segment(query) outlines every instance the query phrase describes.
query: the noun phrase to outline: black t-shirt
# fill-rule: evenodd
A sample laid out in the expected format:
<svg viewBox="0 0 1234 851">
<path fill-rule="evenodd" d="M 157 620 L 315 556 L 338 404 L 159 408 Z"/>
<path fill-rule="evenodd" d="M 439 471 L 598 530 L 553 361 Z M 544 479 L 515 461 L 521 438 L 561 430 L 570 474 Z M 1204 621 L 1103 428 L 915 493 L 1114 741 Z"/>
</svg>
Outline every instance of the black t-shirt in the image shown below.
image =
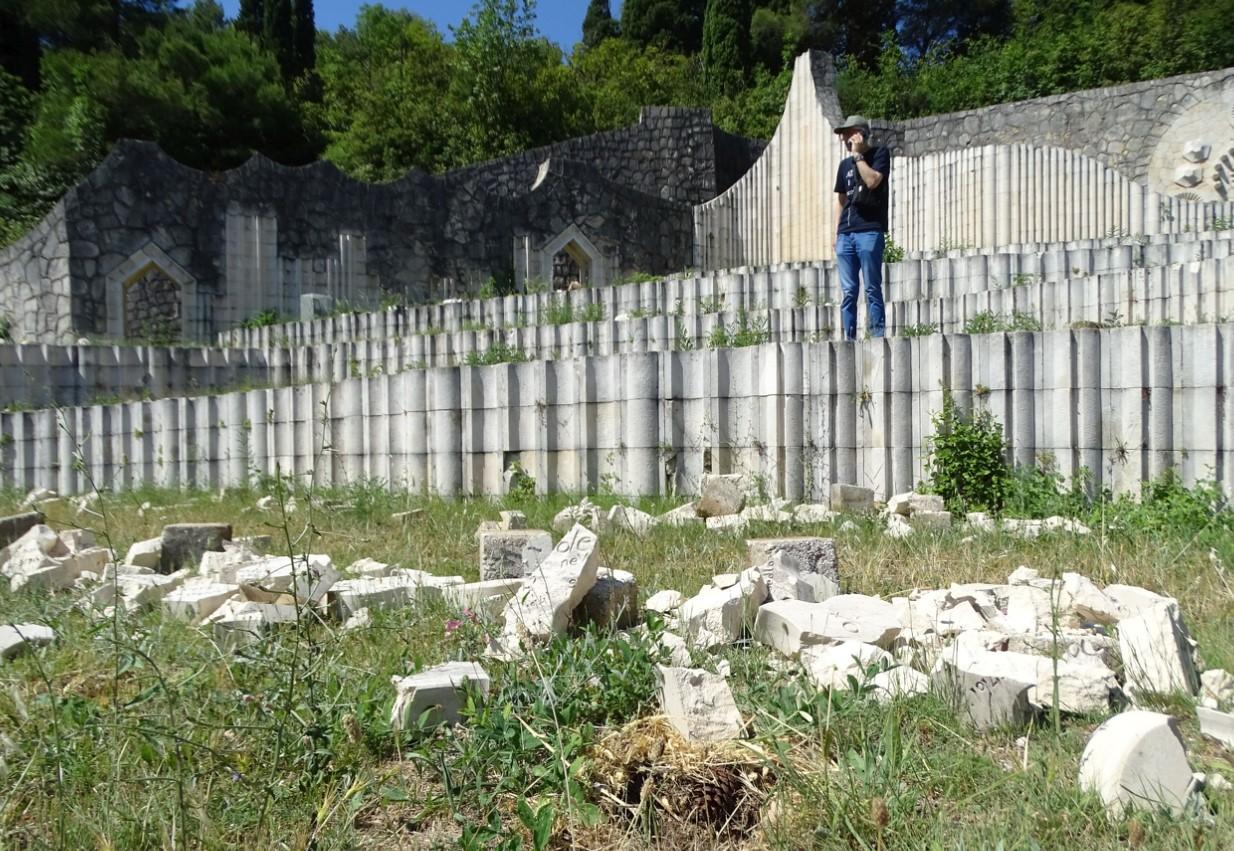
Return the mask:
<svg viewBox="0 0 1234 851">
<path fill-rule="evenodd" d="M 842 211 L 837 233 L 851 233 L 873 231 L 886 233 L 889 229 L 888 203 L 889 193 L 890 152 L 887 147 L 877 146 L 867 151 L 863 158 L 869 166 L 884 176 L 877 190 L 869 190 L 874 203 L 869 208 L 860 209 L 852 203 L 854 195 L 861 181 L 856 171 L 856 166 L 851 156 L 846 156 L 841 162 L 837 173 L 835 192 L 846 195 L 845 205 Z"/>
</svg>

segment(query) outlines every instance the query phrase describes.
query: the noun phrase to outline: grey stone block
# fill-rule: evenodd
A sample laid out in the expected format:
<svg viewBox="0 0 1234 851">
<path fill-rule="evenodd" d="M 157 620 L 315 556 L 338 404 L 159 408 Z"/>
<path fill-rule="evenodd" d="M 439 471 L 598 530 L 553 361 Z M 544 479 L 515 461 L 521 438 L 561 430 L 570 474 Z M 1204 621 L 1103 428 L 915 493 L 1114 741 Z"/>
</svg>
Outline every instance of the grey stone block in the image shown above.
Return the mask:
<svg viewBox="0 0 1234 851">
<path fill-rule="evenodd" d="M 45 519 L 43 513 L 35 511 L 0 518 L 0 547 L 6 547 L 17 540 L 34 526 L 44 523 Z"/>
<path fill-rule="evenodd" d="M 480 532 L 480 575 L 482 581 L 524 577 L 535 571 L 554 548 L 551 533 L 542 530 L 508 529 L 484 531 Z"/>
<path fill-rule="evenodd" d="M 200 563 L 202 554 L 208 551 L 217 552 L 224 551 L 223 542 L 232 540 L 232 528 L 230 524 L 216 523 L 191 523 L 166 525 L 163 530 L 159 569 L 161 573 L 168 574 L 183 568 L 197 569 Z"/>
</svg>

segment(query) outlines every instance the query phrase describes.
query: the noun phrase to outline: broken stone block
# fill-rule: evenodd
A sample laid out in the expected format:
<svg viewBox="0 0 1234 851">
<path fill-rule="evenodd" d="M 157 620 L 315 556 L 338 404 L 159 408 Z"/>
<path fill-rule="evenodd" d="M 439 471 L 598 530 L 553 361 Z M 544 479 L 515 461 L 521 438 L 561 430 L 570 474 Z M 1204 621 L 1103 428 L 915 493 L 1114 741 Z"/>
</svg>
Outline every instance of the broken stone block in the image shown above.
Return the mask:
<svg viewBox="0 0 1234 851">
<path fill-rule="evenodd" d="M 297 601 L 315 603 L 319 602 L 339 579 L 339 575 L 328 555 L 322 554 L 297 555 L 294 560 L 286 556 L 265 556 L 258 561 L 236 569 L 234 581 L 241 586 L 245 596 L 254 601 L 270 603 L 291 602 L 279 599 L 279 595 L 292 594 Z"/>
<path fill-rule="evenodd" d="M 577 505 L 565 507 L 555 516 L 552 525 L 553 530 L 560 533 L 565 533 L 575 525 L 582 525 L 598 532 L 603 518 L 600 509 L 585 497 Z"/>
<path fill-rule="evenodd" d="M 162 598 L 162 607 L 172 617 L 196 623 L 207 617 L 228 600 L 238 596 L 240 592 L 240 585 L 219 583 L 208 580 L 198 579 L 184 584 L 168 593 Z"/>
<path fill-rule="evenodd" d="M 0 625 L 0 660 L 10 659 L 33 647 L 42 646 L 52 643 L 56 638 L 54 630 L 49 627 L 38 624 L 23 623 L 23 624 L 8 624 Z"/>
<path fill-rule="evenodd" d="M 203 624 L 211 627 L 215 640 L 230 649 L 251 645 L 261 640 L 269 629 L 275 625 L 296 623 L 297 617 L 297 606 L 248 601 L 233 598 L 226 601 L 203 620 Z"/>
<path fill-rule="evenodd" d="M 721 532 L 726 531 L 738 533 L 742 532 L 748 524 L 748 520 L 741 514 L 707 517 L 705 521 L 707 530 Z"/>
<path fill-rule="evenodd" d="M 894 514 L 889 516 L 884 532 L 884 536 L 895 540 L 902 540 L 909 537 L 914 533 L 914 529 L 907 519 L 898 514 Z"/>
<path fill-rule="evenodd" d="M 390 518 L 394 521 L 405 524 L 423 514 L 423 508 L 416 508 L 405 511 L 393 513 Z"/>
<path fill-rule="evenodd" d="M 844 513 L 868 513 L 874 510 L 874 493 L 871 489 L 849 484 L 832 483 L 830 493 L 830 508 L 834 511 Z"/>
<path fill-rule="evenodd" d="M 899 514 L 908 518 L 919 512 L 945 512 L 946 508 L 944 498 L 939 495 L 908 492 L 896 495 L 888 499 L 884 511 L 888 514 Z"/>
<path fill-rule="evenodd" d="M 220 582 L 234 583 L 238 572 L 243 568 L 263 563 L 265 557 L 246 545 L 238 545 L 224 541 L 224 549 L 220 551 L 207 551 L 202 554 L 198 574 Z"/>
<path fill-rule="evenodd" d="M 748 506 L 741 511 L 739 515 L 747 523 L 752 522 L 775 523 L 786 524 L 791 523 L 793 519 L 791 513 L 777 508 L 771 505 L 759 505 L 757 506 Z"/>
<path fill-rule="evenodd" d="M 602 568 L 597 571 L 596 582 L 583 598 L 573 614 L 573 620 L 576 626 L 594 625 L 601 628 L 624 629 L 634 625 L 639 620 L 638 595 L 638 585 L 634 575 L 626 571 Z"/>
<path fill-rule="evenodd" d="M 1057 516 L 1051 516 L 1041 521 L 1041 527 L 1042 531 L 1049 532 L 1060 531 L 1080 535 L 1087 535 L 1091 533 L 1091 530 L 1083 524 L 1072 518 Z"/>
<path fill-rule="evenodd" d="M 1201 692 L 1200 696 L 1204 705 L 1217 709 L 1234 701 L 1234 676 L 1222 669 L 1213 669 L 1203 672 L 1200 676 Z"/>
<path fill-rule="evenodd" d="M 1192 773 L 1183 742 L 1174 719 L 1167 715 L 1143 711 L 1128 711 L 1108 719 L 1089 738 L 1080 761 L 1079 782 L 1081 789 L 1098 794 L 1112 816 L 1121 816 L 1127 809 L 1139 807 L 1152 810 L 1164 807 L 1177 815 L 1183 813 L 1192 783 Z"/>
<path fill-rule="evenodd" d="M 874 645 L 886 649 L 900 632 L 902 626 L 891 605 L 875 598 L 858 595 L 839 595 L 821 603 L 809 603 L 793 600 L 773 601 L 758 609 L 753 638 L 787 656 L 794 657 L 807 645 L 853 641 Z"/>
<path fill-rule="evenodd" d="M 546 530 L 505 530 L 480 533 L 480 575 L 482 580 L 525 577 L 537 569 L 553 548 L 552 536 Z"/>
<path fill-rule="evenodd" d="M 1185 188 L 1192 188 L 1203 182 L 1204 168 L 1200 165 L 1184 165 L 1176 168 L 1174 174 L 1174 183 Z"/>
<path fill-rule="evenodd" d="M 347 632 L 368 628 L 372 625 L 373 619 L 370 610 L 366 608 L 362 608 L 357 611 L 347 618 L 341 627 L 342 631 Z"/>
<path fill-rule="evenodd" d="M 1161 595 L 1140 587 L 1127 585 L 1113 584 L 1105 587 L 1104 594 L 1118 607 L 1119 615 L 1119 620 L 1139 614 L 1154 606 L 1171 602 L 1178 602 L 1172 598 Z"/>
<path fill-rule="evenodd" d="M 1068 630 L 1060 630 L 1057 635 L 1048 632 L 1033 634 L 1008 634 L 1006 651 L 1051 657 L 1056 655 L 1069 662 L 1103 665 L 1109 669 L 1118 666 L 1118 641 L 1110 637 L 1093 633 Z"/>
<path fill-rule="evenodd" d="M 658 522 L 663 525 L 676 527 L 690 525 L 700 525 L 704 523 L 704 519 L 697 514 L 697 502 L 691 502 L 669 511 L 659 517 Z"/>
<path fill-rule="evenodd" d="M 698 517 L 711 518 L 735 515 L 742 511 L 746 503 L 746 487 L 743 476 L 733 474 L 725 475 L 714 475 L 708 474 L 703 477 L 700 497 L 695 506 Z"/>
<path fill-rule="evenodd" d="M 969 630 L 980 630 L 985 628 L 987 624 L 986 618 L 970 601 L 964 600 L 959 603 L 940 610 L 935 620 L 933 631 L 941 637 L 950 637 Z"/>
<path fill-rule="evenodd" d="M 657 519 L 653 516 L 634 507 L 622 505 L 613 505 L 607 516 L 606 526 L 607 530 L 620 530 L 630 532 L 640 537 L 646 536 L 657 523 Z"/>
<path fill-rule="evenodd" d="M 59 533 L 61 540 L 71 553 L 82 551 L 96 546 L 96 540 L 93 531 L 86 529 L 65 529 Z"/>
<path fill-rule="evenodd" d="M 419 727 L 422 717 L 427 724 L 459 723 L 461 709 L 465 699 L 465 688 L 472 688 L 482 695 L 488 695 L 492 682 L 481 665 L 474 662 L 449 662 L 407 677 L 393 676 L 391 680 L 397 694 L 391 713 L 391 727 L 396 731 Z"/>
<path fill-rule="evenodd" d="M 1064 611 L 1077 617 L 1081 621 L 1111 626 L 1119 620 L 1121 614 L 1120 607 L 1087 578 L 1077 573 L 1065 572 L 1062 576 L 1062 587 L 1059 601 Z"/>
<path fill-rule="evenodd" d="M 982 731 L 1004 726 L 1017 727 L 1028 722 L 1034 714 L 1027 695 L 1036 682 L 1027 682 L 998 674 L 985 674 L 969 671 L 953 664 L 944 657 L 936 668 L 931 681 L 934 689 L 954 700 L 960 714 L 976 729 Z"/>
<path fill-rule="evenodd" d="M 1031 634 L 1053 629 L 1056 606 L 1052 607 L 1050 593 L 1043 589 L 1028 585 L 1013 585 L 1008 591 L 1007 613 L 1001 620 L 1002 626 L 1009 632 Z"/>
<path fill-rule="evenodd" d="M 838 594 L 839 590 L 838 584 L 830 576 L 803 570 L 799 561 L 787 552 L 777 551 L 766 564 L 758 568 L 767 580 L 771 599 L 776 600 L 799 600 L 816 603 L 822 602 Z"/>
<path fill-rule="evenodd" d="M 1118 637 L 1128 690 L 1133 698 L 1146 693 L 1167 694 L 1181 692 L 1194 696 L 1198 690 L 1198 678 L 1193 657 L 1193 643 L 1186 629 L 1177 602 L 1169 601 L 1142 610 L 1140 614 L 1121 620 L 1118 625 Z"/>
<path fill-rule="evenodd" d="M 820 689 L 848 690 L 851 685 L 850 679 L 860 685 L 866 681 L 866 673 L 873 666 L 889 667 L 895 663 L 892 656 L 880 648 L 857 641 L 846 641 L 835 644 L 810 645 L 802 648 L 799 658 L 809 680 Z"/>
<path fill-rule="evenodd" d="M 1002 652 L 982 652 L 977 650 L 968 653 L 954 662 L 955 666 L 974 676 L 1003 677 L 1026 683 L 1030 686 L 1027 696 L 1029 703 L 1038 708 L 1053 707 L 1055 674 L 1058 680 L 1059 711 L 1070 713 L 1108 712 L 1111 696 L 1119 688 L 1114 672 L 1095 659 L 1076 662 L 1064 659 L 1054 660 L 1047 657 L 1008 651 Z M 949 654 L 945 651 L 942 658 L 950 662 Z"/>
<path fill-rule="evenodd" d="M 644 608 L 649 611 L 666 614 L 676 610 L 686 601 L 685 596 L 676 590 L 669 589 L 660 591 L 652 595 L 644 604 Z"/>
<path fill-rule="evenodd" d="M 950 529 L 952 525 L 952 514 L 947 511 L 937 511 L 917 510 L 910 515 L 907 522 L 916 531 L 944 531 Z"/>
<path fill-rule="evenodd" d="M 986 533 L 991 533 L 996 530 L 996 526 L 995 522 L 991 516 L 984 512 L 970 512 L 966 514 L 966 522 L 969 527 L 975 531 Z"/>
<path fill-rule="evenodd" d="M 742 734 L 744 723 L 726 679 L 719 675 L 695 668 L 657 666 L 659 678 L 659 696 L 662 712 L 677 731 L 689 741 L 718 742 L 736 739 Z"/>
<path fill-rule="evenodd" d="M 667 652 L 672 666 L 679 667 L 691 667 L 692 659 L 685 639 L 671 632 L 664 632 L 659 636 L 658 645 Z"/>
<path fill-rule="evenodd" d="M 575 525 L 536 569 L 525 578 L 522 585 L 502 610 L 505 623 L 499 643 L 499 651 L 513 655 L 526 643 L 545 640 L 564 631 L 568 626 L 571 614 L 595 583 L 599 565 L 598 541 L 595 534 L 581 525 Z"/>
<path fill-rule="evenodd" d="M 522 578 L 510 578 L 459 584 L 443 588 L 443 595 L 447 604 L 458 610 L 470 610 L 486 618 L 496 618 L 510 599 L 522 585 Z"/>
<path fill-rule="evenodd" d="M 741 574 L 737 573 L 724 573 L 714 575 L 711 582 L 711 587 L 722 589 L 730 588 L 740 582 Z"/>
<path fill-rule="evenodd" d="M 522 530 L 527 529 L 527 520 L 524 512 L 515 510 L 499 512 L 501 528 L 505 530 Z"/>
<path fill-rule="evenodd" d="M 391 566 L 385 563 L 378 562 L 370 558 L 363 558 L 352 563 L 346 570 L 347 576 L 366 578 L 378 578 L 390 575 Z"/>
<path fill-rule="evenodd" d="M 693 646 L 706 648 L 733 643 L 741 637 L 746 626 L 754 621 L 759 607 L 767 597 L 766 583 L 757 568 L 751 568 L 741 573 L 736 584 L 726 588 L 702 588 L 699 593 L 682 604 L 675 614 L 678 628 Z"/>
<path fill-rule="evenodd" d="M 834 539 L 814 537 L 776 538 L 752 539 L 746 540 L 747 550 L 747 566 L 756 566 L 768 564 L 775 553 L 782 552 L 793 558 L 798 564 L 798 568 L 801 572 L 817 574 L 827 577 L 838 584 L 840 580 L 838 566 L 838 560 Z"/>
<path fill-rule="evenodd" d="M 1012 586 L 1025 585 L 1029 585 L 1033 582 L 1040 579 L 1040 572 L 1025 565 L 1019 565 L 1008 577 L 1007 584 Z"/>
<path fill-rule="evenodd" d="M 232 538 L 232 529 L 229 524 L 215 523 L 191 523 L 166 525 L 162 533 L 162 546 L 159 570 L 163 573 L 171 573 L 184 567 L 198 569 L 203 553 L 209 551 L 221 552 L 224 548 L 222 543 Z"/>
<path fill-rule="evenodd" d="M 906 665 L 900 665 L 894 668 L 878 673 L 871 679 L 870 684 L 874 690 L 875 699 L 880 703 L 885 704 L 895 700 L 915 695 L 929 693 L 931 685 L 929 676 Z"/>
<path fill-rule="evenodd" d="M 56 491 L 41 487 L 32 489 L 23 500 L 20 507 L 23 509 L 30 509 L 47 502 L 58 499 L 58 495 Z"/>
<path fill-rule="evenodd" d="M 419 585 L 411 578 L 399 576 L 338 580 L 328 591 L 328 603 L 332 616 L 339 620 L 345 620 L 360 609 L 387 610 L 410 606 L 415 599 Z"/>
<path fill-rule="evenodd" d="M 1220 742 L 1229 748 L 1234 748 L 1234 715 L 1201 705 L 1196 707 L 1201 733 L 1206 736 Z"/>
<path fill-rule="evenodd" d="M 820 504 L 804 504 L 795 507 L 792 512 L 793 521 L 800 524 L 813 523 L 831 523 L 838 517 L 838 513 L 831 510 L 828 506 Z"/>
<path fill-rule="evenodd" d="M 169 575 L 155 574 L 122 575 L 115 577 L 114 581 L 106 581 L 96 589 L 93 598 L 97 605 L 110 605 L 116 603 L 114 593 L 118 592 L 120 599 L 126 610 L 132 611 L 157 602 L 184 583 L 189 577 L 189 571 L 185 569 Z"/>
<path fill-rule="evenodd" d="M 1211 151 L 1211 145 L 1199 140 L 1190 140 L 1184 143 L 1182 156 L 1191 163 L 1203 163 L 1209 158 Z"/>
<path fill-rule="evenodd" d="M 158 568 L 161 562 L 162 542 L 162 537 L 136 542 L 130 547 L 125 557 L 125 565 L 137 566 L 154 569 Z"/>
<path fill-rule="evenodd" d="M 44 523 L 45 517 L 41 512 L 33 511 L 0 518 L 0 547 L 6 547 L 23 537 L 30 529 Z"/>
</svg>

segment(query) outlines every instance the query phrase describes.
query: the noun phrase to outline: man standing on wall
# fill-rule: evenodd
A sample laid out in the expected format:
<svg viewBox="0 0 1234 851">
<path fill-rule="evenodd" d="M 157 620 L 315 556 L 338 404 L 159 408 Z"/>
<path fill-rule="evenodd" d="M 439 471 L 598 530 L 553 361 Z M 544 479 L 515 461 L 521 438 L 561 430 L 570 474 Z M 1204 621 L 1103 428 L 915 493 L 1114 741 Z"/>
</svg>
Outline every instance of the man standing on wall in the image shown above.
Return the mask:
<svg viewBox="0 0 1234 851">
<path fill-rule="evenodd" d="M 849 155 L 840 162 L 835 186 L 836 198 L 835 214 L 837 226 L 835 251 L 842 289 L 841 319 L 846 340 L 856 340 L 859 276 L 864 279 L 867 299 L 868 329 L 871 337 L 884 337 L 885 320 L 882 284 L 882 262 L 888 223 L 890 152 L 885 146 L 871 146 L 871 128 L 866 118 L 854 114 L 835 133 L 841 136 Z"/>
</svg>

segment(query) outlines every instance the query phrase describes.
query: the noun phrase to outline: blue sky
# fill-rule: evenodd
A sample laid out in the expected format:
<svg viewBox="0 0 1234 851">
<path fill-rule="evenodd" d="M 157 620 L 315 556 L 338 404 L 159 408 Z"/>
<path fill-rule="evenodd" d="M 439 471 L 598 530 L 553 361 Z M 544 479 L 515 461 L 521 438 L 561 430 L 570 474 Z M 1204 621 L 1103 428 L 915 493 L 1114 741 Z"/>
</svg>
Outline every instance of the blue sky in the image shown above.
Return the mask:
<svg viewBox="0 0 1234 851">
<path fill-rule="evenodd" d="M 589 0 L 536 0 L 537 20 L 540 31 L 563 48 L 568 53 L 576 42 L 580 41 L 582 22 Z M 471 11 L 473 0 L 388 0 L 381 4 L 391 8 L 402 8 L 434 21 L 443 34 L 449 36 L 449 26 L 458 24 Z M 314 0 L 315 14 L 318 28 L 333 31 L 339 27 L 352 25 L 363 0 Z M 239 0 L 221 0 L 228 17 L 235 17 L 239 4 Z M 619 15 L 622 0 L 611 0 L 611 7 L 615 17 Z"/>
</svg>

